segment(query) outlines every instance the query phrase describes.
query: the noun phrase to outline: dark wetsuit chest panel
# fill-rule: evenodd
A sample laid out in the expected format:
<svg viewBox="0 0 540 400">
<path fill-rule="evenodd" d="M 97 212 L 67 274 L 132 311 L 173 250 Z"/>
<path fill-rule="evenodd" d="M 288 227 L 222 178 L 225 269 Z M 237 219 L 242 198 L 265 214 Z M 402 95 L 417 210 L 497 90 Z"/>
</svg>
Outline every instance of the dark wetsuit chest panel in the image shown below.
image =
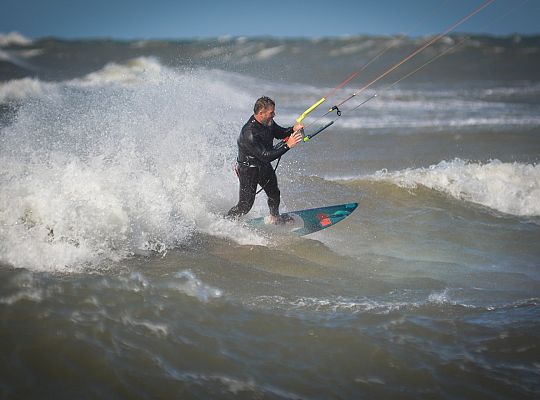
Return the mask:
<svg viewBox="0 0 540 400">
<path fill-rule="evenodd" d="M 284 139 L 292 133 L 293 128 L 284 128 L 278 125 L 274 122 L 271 126 L 266 126 L 258 122 L 253 115 L 243 127 L 237 142 L 239 150 L 238 159 L 241 162 L 247 161 L 251 159 L 263 163 L 269 163 L 282 155 L 289 150 L 288 146 L 281 144 L 274 147 L 273 142 L 274 139 Z"/>
</svg>

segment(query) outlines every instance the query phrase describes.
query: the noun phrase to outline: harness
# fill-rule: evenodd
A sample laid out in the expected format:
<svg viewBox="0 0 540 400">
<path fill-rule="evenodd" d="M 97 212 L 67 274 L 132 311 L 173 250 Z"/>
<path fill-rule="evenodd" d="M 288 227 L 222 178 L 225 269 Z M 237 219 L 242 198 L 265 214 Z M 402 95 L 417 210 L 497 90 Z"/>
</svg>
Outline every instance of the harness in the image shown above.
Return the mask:
<svg viewBox="0 0 540 400">
<path fill-rule="evenodd" d="M 256 157 L 249 156 L 245 156 L 244 161 L 237 157 L 236 163 L 234 167 L 234 171 L 238 178 L 240 177 L 239 166 L 242 166 L 252 168 L 261 168 L 260 160 L 259 162 Z M 259 194 L 269 182 L 271 180 L 269 179 L 262 185 L 260 185 L 261 189 L 258 190 L 255 195 Z M 275 167 L 274 168 L 274 174 L 278 167 L 281 157 L 279 157 Z"/>
<path fill-rule="evenodd" d="M 247 167 L 252 168 L 259 167 L 260 165 L 259 161 L 254 157 L 250 156 L 244 156 L 243 160 L 241 160 L 238 156 L 237 159 L 237 164 Z"/>
</svg>

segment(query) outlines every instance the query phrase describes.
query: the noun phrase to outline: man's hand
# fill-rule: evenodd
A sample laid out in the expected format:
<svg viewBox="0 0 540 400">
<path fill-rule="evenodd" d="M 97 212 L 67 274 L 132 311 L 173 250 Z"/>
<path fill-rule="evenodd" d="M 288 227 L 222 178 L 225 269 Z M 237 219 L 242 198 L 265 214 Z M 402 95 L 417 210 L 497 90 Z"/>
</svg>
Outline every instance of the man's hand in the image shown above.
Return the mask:
<svg viewBox="0 0 540 400">
<path fill-rule="evenodd" d="M 297 144 L 303 140 L 300 130 L 296 130 L 295 128 L 295 131 L 289 137 L 286 141 L 286 145 L 287 144 L 289 148 L 292 148 Z M 302 127 L 301 130 L 303 127 L 302 125 Z"/>
</svg>

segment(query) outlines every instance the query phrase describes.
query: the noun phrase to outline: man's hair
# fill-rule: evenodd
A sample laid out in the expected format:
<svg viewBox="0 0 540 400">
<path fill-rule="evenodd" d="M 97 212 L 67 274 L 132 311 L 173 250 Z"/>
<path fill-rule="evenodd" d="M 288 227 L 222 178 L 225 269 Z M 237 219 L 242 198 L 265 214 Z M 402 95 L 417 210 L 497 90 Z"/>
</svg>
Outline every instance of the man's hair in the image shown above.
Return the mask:
<svg viewBox="0 0 540 400">
<path fill-rule="evenodd" d="M 271 99 L 268 97 L 264 96 L 256 100 L 254 107 L 254 114 L 257 114 L 260 110 L 269 108 L 270 107 L 275 107 L 275 102 Z"/>
</svg>

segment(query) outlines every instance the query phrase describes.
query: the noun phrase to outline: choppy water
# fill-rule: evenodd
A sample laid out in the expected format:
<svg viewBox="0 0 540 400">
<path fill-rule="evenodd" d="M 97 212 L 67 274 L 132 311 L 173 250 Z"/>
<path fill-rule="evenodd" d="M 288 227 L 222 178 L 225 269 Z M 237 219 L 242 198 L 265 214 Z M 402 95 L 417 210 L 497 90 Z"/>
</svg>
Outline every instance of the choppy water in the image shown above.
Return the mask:
<svg viewBox="0 0 540 400">
<path fill-rule="evenodd" d="M 389 398 L 537 398 L 540 394 L 540 245 L 540 88 L 537 38 L 474 38 L 409 81 L 385 90 L 400 74 L 368 90 L 379 95 L 352 113 L 347 103 L 342 116 L 330 129 L 285 155 L 278 169 L 283 211 L 356 201 L 361 204 L 351 217 L 336 226 L 303 238 L 270 235 L 220 218 L 237 200 L 237 181 L 232 171 L 237 133 L 250 114 L 254 100 L 265 93 L 277 100 L 277 122 L 287 126 L 306 108 L 394 38 L 360 38 L 283 41 L 273 39 L 177 42 L 65 42 L 53 40 L 14 43 L 0 40 L 0 216 L 0 393 L 3 398 Z M 372 75 L 419 43 L 406 39 L 368 72 Z M 297 52 L 330 60 L 299 72 L 295 65 Z M 453 69 L 477 52 L 482 52 L 494 67 L 486 74 L 483 63 L 468 63 L 467 72 Z M 360 76 L 335 96 L 340 101 L 369 78 Z M 336 116 L 315 119 L 307 119 L 308 133 Z M 260 195 L 250 216 L 266 213 L 265 197 Z M 506 73 L 503 66 L 513 62 L 521 67 Z"/>
</svg>

